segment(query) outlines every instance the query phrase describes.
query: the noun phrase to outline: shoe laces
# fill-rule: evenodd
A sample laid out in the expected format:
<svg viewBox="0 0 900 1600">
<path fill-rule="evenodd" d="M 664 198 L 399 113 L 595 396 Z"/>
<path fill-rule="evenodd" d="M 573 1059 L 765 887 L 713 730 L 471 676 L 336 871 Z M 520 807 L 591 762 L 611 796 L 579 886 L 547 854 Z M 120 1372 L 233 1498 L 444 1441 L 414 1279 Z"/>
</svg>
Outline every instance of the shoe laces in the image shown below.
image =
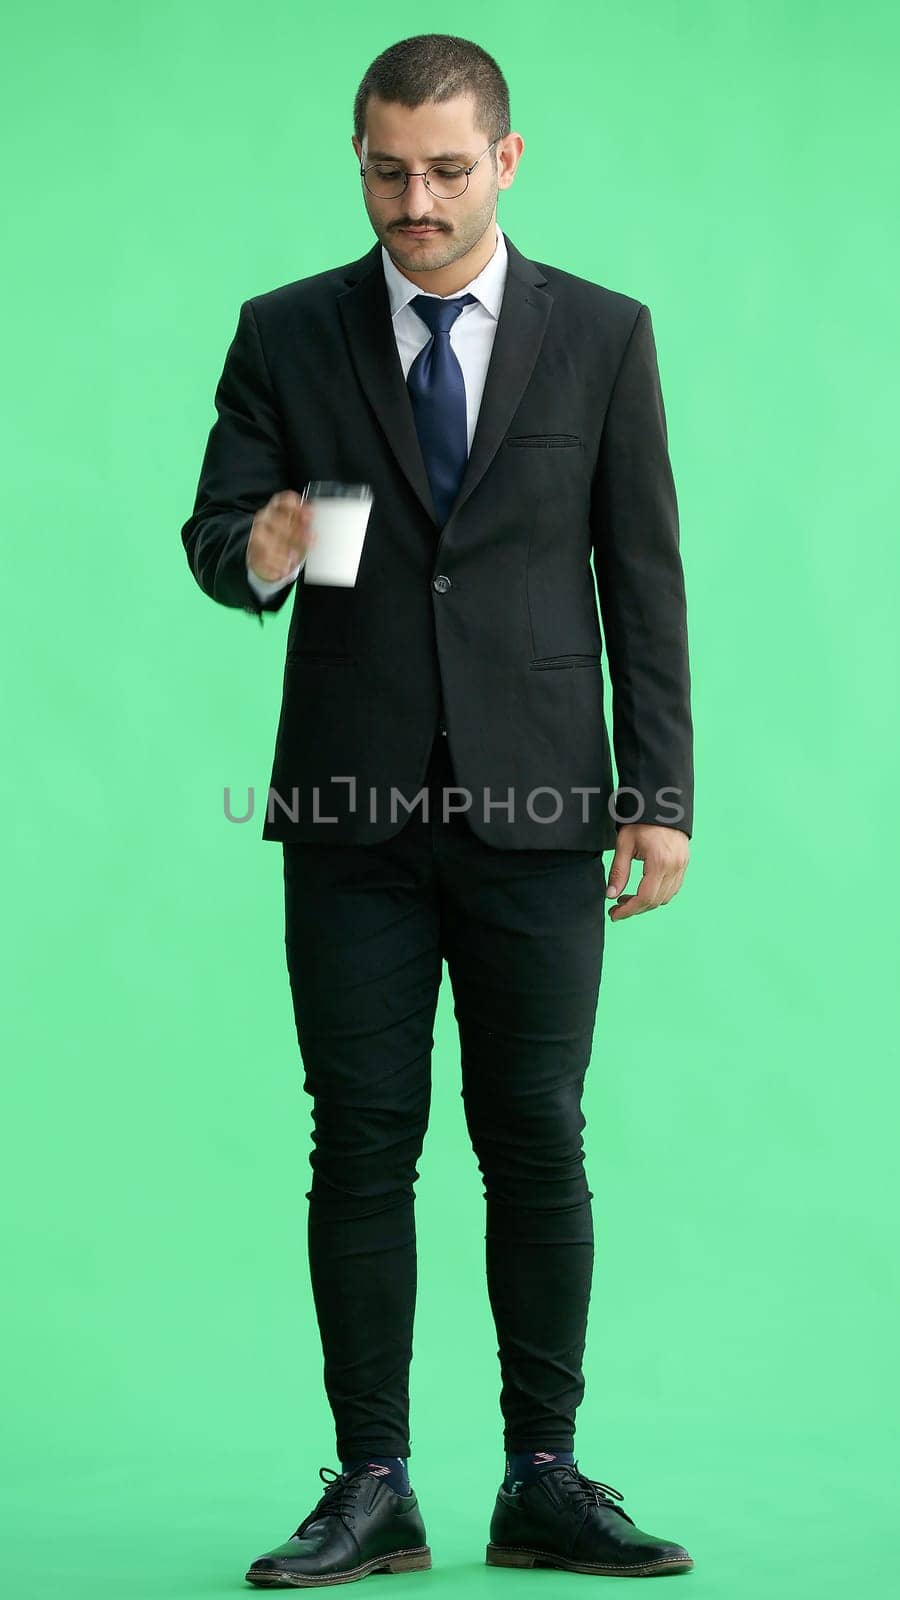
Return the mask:
<svg viewBox="0 0 900 1600">
<path fill-rule="evenodd" d="M 581 1508 L 592 1506 L 607 1506 L 633 1525 L 633 1521 L 617 1502 L 624 1500 L 624 1495 L 615 1488 L 598 1480 L 593 1480 L 580 1472 L 576 1461 L 575 1465 L 563 1464 L 557 1467 L 542 1469 L 541 1477 L 548 1472 L 566 1476 L 565 1489 Z"/>
<path fill-rule="evenodd" d="M 292 1537 L 300 1536 L 312 1522 L 323 1516 L 338 1516 L 347 1526 L 345 1513 L 353 1511 L 363 1479 L 367 1474 L 367 1465 L 363 1464 L 348 1473 L 336 1473 L 331 1467 L 323 1466 L 319 1469 L 319 1477 L 327 1486 L 314 1508 L 302 1521 Z"/>
</svg>

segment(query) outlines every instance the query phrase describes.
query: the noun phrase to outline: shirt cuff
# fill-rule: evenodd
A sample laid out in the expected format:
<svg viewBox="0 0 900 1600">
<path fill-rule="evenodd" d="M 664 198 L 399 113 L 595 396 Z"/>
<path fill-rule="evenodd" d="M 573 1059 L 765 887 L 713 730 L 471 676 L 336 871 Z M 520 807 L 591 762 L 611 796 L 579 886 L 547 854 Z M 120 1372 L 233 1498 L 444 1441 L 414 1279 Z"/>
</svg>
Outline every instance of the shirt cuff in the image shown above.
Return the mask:
<svg viewBox="0 0 900 1600">
<path fill-rule="evenodd" d="M 300 562 L 283 580 L 265 580 L 260 577 L 247 564 L 247 576 L 249 584 L 260 599 L 266 599 L 279 591 L 296 579 L 303 567 L 306 558 L 305 555 Z"/>
</svg>

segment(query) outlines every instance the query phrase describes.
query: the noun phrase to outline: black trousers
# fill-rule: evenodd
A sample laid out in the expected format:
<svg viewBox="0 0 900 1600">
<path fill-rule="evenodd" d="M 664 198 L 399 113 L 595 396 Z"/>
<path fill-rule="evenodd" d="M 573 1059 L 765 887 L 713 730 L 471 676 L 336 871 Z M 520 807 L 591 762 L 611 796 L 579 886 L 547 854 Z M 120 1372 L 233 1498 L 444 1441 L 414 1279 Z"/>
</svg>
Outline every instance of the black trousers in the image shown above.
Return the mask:
<svg viewBox="0 0 900 1600">
<path fill-rule="evenodd" d="M 307 1193 L 309 1266 L 339 1460 L 372 1454 L 411 1455 L 408 1387 L 416 1290 L 415 1180 L 429 1117 L 433 1023 L 446 959 L 459 1032 L 464 1113 L 486 1193 L 486 1282 L 499 1345 L 504 1449 L 573 1448 L 575 1412 L 585 1392 L 582 1366 L 594 1255 L 592 1210 L 583 1157 L 581 1096 L 591 1050 L 602 964 L 606 883 L 602 852 L 498 849 L 478 840 L 461 813 L 443 820 L 442 790 L 453 778 L 446 737 L 437 736 L 429 770 L 430 818 L 416 810 L 392 839 L 370 846 L 284 843 L 285 946 L 305 1089 L 312 1097 L 311 1187 Z"/>
</svg>

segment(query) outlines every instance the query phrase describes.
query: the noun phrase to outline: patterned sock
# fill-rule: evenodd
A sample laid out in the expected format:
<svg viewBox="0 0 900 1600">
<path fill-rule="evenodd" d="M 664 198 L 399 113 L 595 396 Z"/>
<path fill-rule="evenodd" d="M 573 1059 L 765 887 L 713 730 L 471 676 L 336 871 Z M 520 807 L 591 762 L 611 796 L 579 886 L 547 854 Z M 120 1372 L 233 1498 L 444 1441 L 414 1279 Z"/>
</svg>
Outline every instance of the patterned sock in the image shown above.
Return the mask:
<svg viewBox="0 0 900 1600">
<path fill-rule="evenodd" d="M 514 1493 L 536 1481 L 544 1468 L 555 1465 L 574 1465 L 574 1452 L 557 1449 L 549 1450 L 536 1448 L 528 1451 L 508 1453 L 506 1457 L 506 1473 L 502 1487 L 509 1492 Z"/>
<path fill-rule="evenodd" d="M 407 1463 L 408 1458 L 373 1456 L 352 1461 L 341 1463 L 342 1471 L 346 1472 L 367 1463 L 371 1475 L 387 1484 L 396 1494 L 408 1495 L 410 1491 Z"/>
</svg>

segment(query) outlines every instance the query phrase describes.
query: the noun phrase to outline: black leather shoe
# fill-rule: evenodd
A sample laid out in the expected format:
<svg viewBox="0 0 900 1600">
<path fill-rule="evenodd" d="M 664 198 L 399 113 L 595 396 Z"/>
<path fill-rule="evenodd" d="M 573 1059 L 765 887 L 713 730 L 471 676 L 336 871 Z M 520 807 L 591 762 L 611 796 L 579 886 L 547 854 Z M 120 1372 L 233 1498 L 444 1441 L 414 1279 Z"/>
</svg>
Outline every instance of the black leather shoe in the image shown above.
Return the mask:
<svg viewBox="0 0 900 1600">
<path fill-rule="evenodd" d="M 543 1468 L 537 1480 L 513 1494 L 500 1487 L 491 1522 L 485 1562 L 490 1565 L 516 1567 L 552 1567 L 580 1573 L 637 1577 L 682 1572 L 693 1568 L 692 1559 L 685 1547 L 641 1531 L 615 1501 L 623 1499 L 619 1491 L 579 1473 L 576 1463 Z"/>
<path fill-rule="evenodd" d="M 327 1486 L 319 1501 L 285 1543 L 254 1560 L 244 1577 L 256 1586 L 318 1586 L 354 1581 L 374 1572 L 398 1572 L 431 1568 L 432 1562 L 416 1494 L 398 1495 L 380 1479 L 370 1474 L 365 1463 L 347 1473 L 336 1473 L 329 1467 L 319 1468 L 319 1476 Z"/>
</svg>

